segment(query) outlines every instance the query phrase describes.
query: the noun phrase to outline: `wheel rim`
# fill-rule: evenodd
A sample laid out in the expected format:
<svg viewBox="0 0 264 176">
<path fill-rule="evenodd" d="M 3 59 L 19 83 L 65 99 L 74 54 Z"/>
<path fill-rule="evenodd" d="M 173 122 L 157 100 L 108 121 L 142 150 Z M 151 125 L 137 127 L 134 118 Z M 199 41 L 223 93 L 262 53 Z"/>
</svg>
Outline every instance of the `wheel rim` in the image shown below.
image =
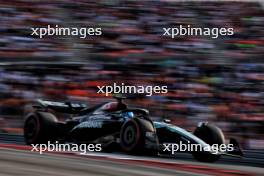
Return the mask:
<svg viewBox="0 0 264 176">
<path fill-rule="evenodd" d="M 32 139 L 37 135 L 38 131 L 38 124 L 36 119 L 34 118 L 30 118 L 26 121 L 28 122 L 25 124 L 25 135 L 28 139 Z"/>
<path fill-rule="evenodd" d="M 135 127 L 131 126 L 129 126 L 125 129 L 124 133 L 124 137 L 123 140 L 124 138 L 124 143 L 128 146 L 133 145 L 135 143 L 136 139 L 136 132 Z"/>
</svg>

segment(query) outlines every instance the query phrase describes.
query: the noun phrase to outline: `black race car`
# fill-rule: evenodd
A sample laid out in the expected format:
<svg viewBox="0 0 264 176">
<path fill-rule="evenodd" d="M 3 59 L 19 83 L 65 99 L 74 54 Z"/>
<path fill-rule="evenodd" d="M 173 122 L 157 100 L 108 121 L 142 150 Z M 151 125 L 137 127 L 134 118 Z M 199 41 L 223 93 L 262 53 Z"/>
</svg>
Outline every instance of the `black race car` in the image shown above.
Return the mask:
<svg viewBox="0 0 264 176">
<path fill-rule="evenodd" d="M 186 151 L 192 153 L 195 158 L 200 161 L 213 162 L 219 159 L 221 155 L 242 156 L 242 152 L 238 144 L 235 139 L 231 139 L 229 144 L 233 146 L 232 150 L 224 151 L 215 150 L 209 147 L 215 144 L 220 145 L 225 143 L 224 133 L 217 127 L 208 123 L 200 123 L 193 134 L 177 126 L 170 124 L 169 121 L 157 122 L 150 119 L 148 110 L 140 108 L 129 108 L 122 100 L 122 98 L 117 98 L 117 102 L 109 102 L 100 104 L 91 108 L 82 103 L 58 102 L 38 100 L 38 105 L 34 105 L 33 111 L 26 114 L 24 126 L 24 136 L 26 144 L 38 144 L 58 141 L 62 143 L 88 143 L 101 144 L 103 149 L 109 151 L 119 149 L 126 152 L 134 154 L 156 154 L 173 153 L 177 144 L 193 144 L 202 146 L 202 149 L 198 151 Z M 53 113 L 54 111 L 71 115 L 65 122 L 59 122 Z"/>
</svg>

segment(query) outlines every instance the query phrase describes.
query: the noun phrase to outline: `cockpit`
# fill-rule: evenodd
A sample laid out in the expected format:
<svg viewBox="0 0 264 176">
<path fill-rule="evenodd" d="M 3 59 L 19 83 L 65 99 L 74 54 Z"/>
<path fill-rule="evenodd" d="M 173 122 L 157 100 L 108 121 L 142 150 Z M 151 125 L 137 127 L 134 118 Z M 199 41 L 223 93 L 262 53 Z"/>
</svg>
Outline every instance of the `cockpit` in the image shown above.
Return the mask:
<svg viewBox="0 0 264 176">
<path fill-rule="evenodd" d="M 122 110 L 127 109 L 127 105 L 121 102 L 122 103 L 118 102 L 110 102 L 108 103 L 107 103 L 103 105 L 94 112 L 94 114 L 101 114 L 107 112 L 111 112 L 118 111 Z"/>
</svg>

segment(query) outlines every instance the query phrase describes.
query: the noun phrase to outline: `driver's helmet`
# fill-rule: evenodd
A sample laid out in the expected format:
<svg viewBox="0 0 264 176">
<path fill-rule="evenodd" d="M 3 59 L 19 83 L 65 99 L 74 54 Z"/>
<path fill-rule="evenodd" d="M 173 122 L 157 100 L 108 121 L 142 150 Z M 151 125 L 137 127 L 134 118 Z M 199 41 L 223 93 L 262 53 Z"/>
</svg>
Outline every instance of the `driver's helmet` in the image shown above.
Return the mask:
<svg viewBox="0 0 264 176">
<path fill-rule="evenodd" d="M 125 116 L 124 114 L 125 118 L 130 119 L 134 117 L 134 113 L 132 112 L 125 112 Z"/>
</svg>

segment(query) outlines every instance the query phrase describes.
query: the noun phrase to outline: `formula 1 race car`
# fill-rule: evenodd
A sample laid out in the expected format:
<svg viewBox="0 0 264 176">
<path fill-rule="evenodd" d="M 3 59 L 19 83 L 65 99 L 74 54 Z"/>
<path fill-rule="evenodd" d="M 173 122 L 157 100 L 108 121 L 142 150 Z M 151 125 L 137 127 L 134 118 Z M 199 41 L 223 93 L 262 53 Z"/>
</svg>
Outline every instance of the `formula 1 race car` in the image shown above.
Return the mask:
<svg viewBox="0 0 264 176">
<path fill-rule="evenodd" d="M 167 121 L 157 122 L 150 119 L 148 110 L 140 108 L 130 108 L 123 102 L 122 98 L 117 98 L 117 102 L 109 102 L 100 104 L 89 109 L 85 104 L 79 103 L 69 103 L 38 100 L 38 105 L 33 106 L 33 111 L 26 114 L 24 126 L 24 135 L 25 141 L 28 145 L 35 144 L 39 144 L 58 141 L 62 143 L 88 143 L 101 144 L 103 149 L 108 150 L 120 149 L 131 154 L 161 154 L 174 152 L 174 144 L 197 144 L 203 147 L 215 144 L 225 144 L 225 139 L 222 131 L 217 127 L 208 123 L 200 123 L 193 134 L 177 126 L 171 124 Z M 242 156 L 242 152 L 238 144 L 235 139 L 231 139 L 230 142 L 234 148 L 230 151 L 214 151 L 211 147 L 207 150 L 193 151 L 189 151 L 197 160 L 205 162 L 213 162 L 219 159 L 221 155 Z M 58 121 L 52 111 L 68 114 L 73 116 L 62 122 Z"/>
</svg>

